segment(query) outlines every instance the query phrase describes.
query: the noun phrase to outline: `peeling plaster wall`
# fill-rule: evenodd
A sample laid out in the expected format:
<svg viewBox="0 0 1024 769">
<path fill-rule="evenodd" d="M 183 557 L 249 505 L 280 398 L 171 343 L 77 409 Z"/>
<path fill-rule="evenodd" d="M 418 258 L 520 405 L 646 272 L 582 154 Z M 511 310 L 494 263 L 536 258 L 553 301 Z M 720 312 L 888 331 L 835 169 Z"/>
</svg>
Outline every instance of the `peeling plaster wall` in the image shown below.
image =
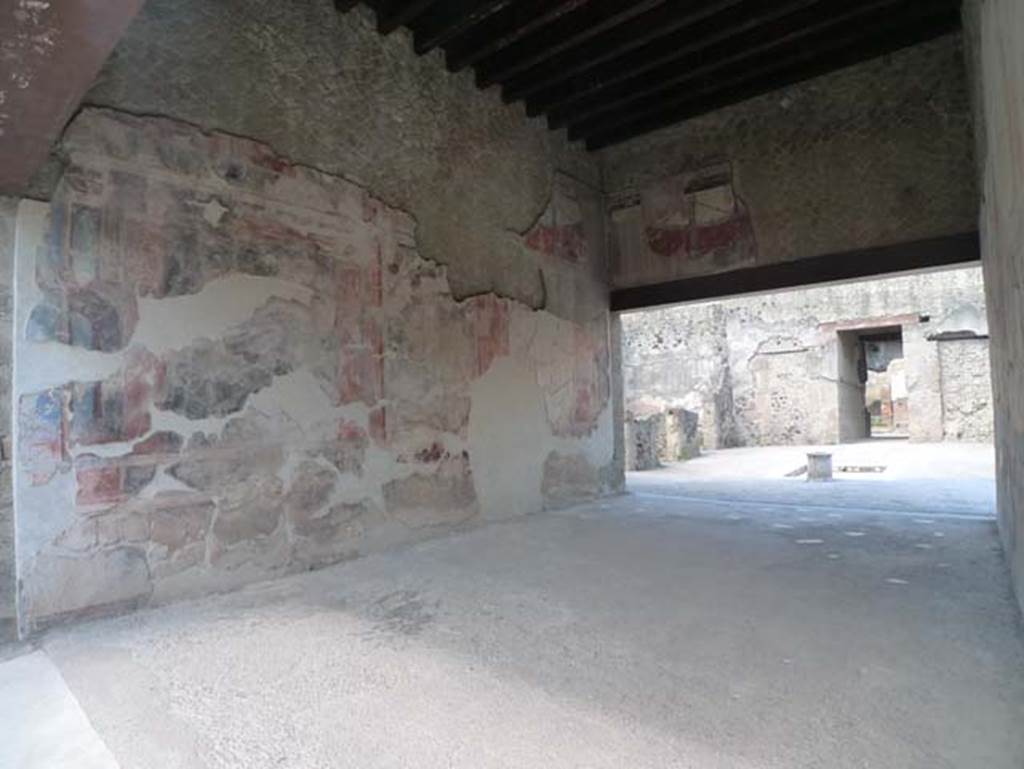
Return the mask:
<svg viewBox="0 0 1024 769">
<path fill-rule="evenodd" d="M 992 379 L 995 397 L 997 488 L 1000 527 L 1018 598 L 1024 608 L 1024 5 L 1017 0 L 970 0 L 964 5 L 974 86 L 978 149 L 983 191 L 981 220 L 983 263 L 992 336 Z"/>
<path fill-rule="evenodd" d="M 12 306 L 13 258 L 14 254 L 17 202 L 14 198 L 0 197 L 0 448 L 0 518 L 0 643 L 16 633 L 14 526 L 11 475 L 11 431 Z"/>
<path fill-rule="evenodd" d="M 286 158 L 353 180 L 389 204 L 410 213 L 418 223 L 417 240 L 424 257 L 447 265 L 453 293 L 459 297 L 490 291 L 579 320 L 605 301 L 601 289 L 584 296 L 574 275 L 545 259 L 520 238 L 548 208 L 556 169 L 599 189 L 598 160 L 566 142 L 564 132 L 550 132 L 542 119 L 526 120 L 522 106 L 504 106 L 497 89 L 479 92 L 469 71 L 454 76 L 445 69 L 441 51 L 418 58 L 406 29 L 382 38 L 375 29 L 373 13 L 362 7 L 340 15 L 330 0 L 283 3 L 276 0 L 148 0 L 112 54 L 85 102 L 136 113 L 171 117 L 265 142 Z M 607 283 L 604 260 L 595 260 L 590 266 L 596 288 Z"/>
<path fill-rule="evenodd" d="M 420 224 L 355 183 L 292 162 L 263 144 L 164 119 L 86 108 L 68 128 L 61 146 L 66 168 L 50 204 L 23 201 L 18 213 L 15 300 L 16 505 L 20 625 L 24 634 L 65 618 L 199 594 L 290 571 L 306 569 L 470 523 L 555 507 L 615 489 L 622 477 L 614 462 L 609 318 L 592 274 L 602 255 L 601 200 L 588 186 L 563 175 L 554 179 L 548 206 L 520 241 L 554 276 L 549 297 L 562 315 L 490 293 L 459 299 L 449 280 L 451 269 L 420 254 Z"/>
<path fill-rule="evenodd" d="M 976 230 L 978 205 L 975 181 L 971 114 L 961 38 L 959 33 L 760 97 L 606 149 L 602 158 L 612 222 L 611 282 L 614 287 L 634 286 Z"/>
<path fill-rule="evenodd" d="M 967 268 L 681 306 L 622 315 L 625 401 L 627 412 L 641 416 L 680 407 L 699 413 L 703 446 L 710 448 L 751 445 L 834 443 L 863 435 L 863 391 L 857 383 L 855 352 L 843 356 L 842 341 L 856 341 L 856 330 L 893 325 L 903 326 L 912 440 L 992 440 L 992 393 L 988 386 L 987 339 L 936 341 L 962 332 L 984 336 L 988 333 L 981 268 Z M 839 406 L 845 396 L 854 407 Z"/>
</svg>

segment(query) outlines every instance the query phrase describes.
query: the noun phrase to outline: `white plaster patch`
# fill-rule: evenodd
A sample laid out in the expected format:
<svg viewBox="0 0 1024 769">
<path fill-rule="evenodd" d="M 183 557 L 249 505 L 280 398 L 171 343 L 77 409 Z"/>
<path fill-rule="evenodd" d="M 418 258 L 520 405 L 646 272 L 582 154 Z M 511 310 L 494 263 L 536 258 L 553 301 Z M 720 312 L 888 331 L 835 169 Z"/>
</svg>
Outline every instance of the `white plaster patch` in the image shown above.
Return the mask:
<svg viewBox="0 0 1024 769">
<path fill-rule="evenodd" d="M 38 486 L 32 486 L 27 477 L 22 477 L 16 491 L 19 505 L 24 509 L 34 511 L 34 515 L 21 515 L 16 517 L 16 531 L 18 544 L 17 559 L 19 577 L 24 577 L 28 570 L 28 554 L 36 552 L 40 544 L 52 542 L 74 522 L 75 483 L 73 473 L 69 470 L 56 473 L 49 482 Z M 19 475 L 27 476 L 26 470 L 22 469 Z"/>
<path fill-rule="evenodd" d="M 17 391 L 21 393 L 37 392 L 54 387 L 59 387 L 72 381 L 96 381 L 106 379 L 119 371 L 123 362 L 123 355 L 86 350 L 55 342 L 37 343 L 25 342 L 24 346 L 32 348 L 32 365 L 22 367 L 17 376 L 18 385 Z"/>
<path fill-rule="evenodd" d="M 311 289 L 285 280 L 234 274 L 209 281 L 198 294 L 157 299 L 141 298 L 138 304 L 139 319 L 132 341 L 144 345 L 156 355 L 183 348 L 200 338 L 219 339 L 228 331 L 248 321 L 257 309 L 274 296 L 309 304 L 314 296 Z"/>
<path fill-rule="evenodd" d="M 343 409 L 336 409 L 320 384 L 309 370 L 303 368 L 285 375 L 275 377 L 270 386 L 255 393 L 249 397 L 247 405 L 265 414 L 280 415 L 281 426 L 286 432 L 293 428 L 306 438 L 336 436 L 337 418 L 344 415 L 365 426 L 367 420 L 366 407 L 361 404 Z M 331 419 L 328 415 L 336 417 Z"/>
<path fill-rule="evenodd" d="M 141 498 L 154 498 L 162 492 L 172 491 L 176 492 L 185 491 L 194 493 L 195 489 L 191 488 L 186 484 L 170 475 L 166 470 L 161 470 L 139 495 Z"/>
<path fill-rule="evenodd" d="M 468 432 L 470 459 L 483 518 L 500 518 L 540 511 L 543 506 L 541 489 L 544 462 L 548 452 L 546 445 L 552 440 L 543 404 L 543 395 L 531 372 L 513 358 L 504 358 L 494 362 L 486 374 L 474 382 L 471 388 L 471 408 Z"/>
<path fill-rule="evenodd" d="M 219 434 L 228 420 L 238 414 L 221 417 L 211 417 L 203 419 L 190 419 L 186 416 L 169 411 L 154 408 L 150 410 L 152 432 L 165 431 L 176 432 L 187 440 L 194 432 L 201 432 L 211 434 Z"/>
<path fill-rule="evenodd" d="M 130 453 L 136 440 L 125 441 L 101 444 L 92 444 L 85 446 L 76 445 L 69 448 L 72 457 L 77 457 L 81 455 L 95 455 L 101 457 L 118 457 L 124 454 Z"/>
<path fill-rule="evenodd" d="M 213 226 L 218 226 L 222 219 L 229 209 L 225 206 L 215 197 L 211 197 L 211 199 L 207 202 L 203 208 L 203 217 L 207 222 Z"/>
<path fill-rule="evenodd" d="M 118 762 L 88 721 L 87 717 L 57 668 L 44 652 L 38 651 L 0 664 L 0 722 L 3 726 L 4 737 L 0 742 L 0 766 L 21 769 L 56 769 L 60 767 L 74 767 L 78 769 L 118 769 Z"/>
</svg>

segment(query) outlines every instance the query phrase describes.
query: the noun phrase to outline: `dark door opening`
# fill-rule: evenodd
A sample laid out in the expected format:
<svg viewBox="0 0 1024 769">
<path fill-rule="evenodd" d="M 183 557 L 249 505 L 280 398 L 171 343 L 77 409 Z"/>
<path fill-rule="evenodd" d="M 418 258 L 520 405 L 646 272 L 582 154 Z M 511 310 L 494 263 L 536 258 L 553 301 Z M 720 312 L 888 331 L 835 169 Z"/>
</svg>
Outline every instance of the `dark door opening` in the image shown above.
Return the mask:
<svg viewBox="0 0 1024 769">
<path fill-rule="evenodd" d="M 905 438 L 909 436 L 909 416 L 903 347 L 902 328 L 897 326 L 839 331 L 839 364 L 838 368 L 840 440 L 846 442 L 874 437 Z"/>
</svg>

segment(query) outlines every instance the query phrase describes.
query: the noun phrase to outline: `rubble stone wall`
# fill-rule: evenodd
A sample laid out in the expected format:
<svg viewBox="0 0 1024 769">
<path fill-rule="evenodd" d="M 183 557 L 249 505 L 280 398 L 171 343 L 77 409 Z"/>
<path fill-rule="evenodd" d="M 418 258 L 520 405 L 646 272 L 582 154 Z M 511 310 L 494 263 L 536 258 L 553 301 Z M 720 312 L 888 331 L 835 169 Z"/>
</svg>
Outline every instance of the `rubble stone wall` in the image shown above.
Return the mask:
<svg viewBox="0 0 1024 769">
<path fill-rule="evenodd" d="M 659 455 L 659 438 L 665 432 L 665 413 L 661 412 L 640 417 L 627 416 L 625 423 L 626 459 L 626 471 L 640 471 L 654 469 L 662 466 L 662 459 Z"/>
<path fill-rule="evenodd" d="M 987 442 L 993 441 L 994 422 L 989 341 L 985 339 L 949 339 L 938 342 L 942 395 L 944 436 L 945 440 Z"/>
<path fill-rule="evenodd" d="M 455 527 L 578 501 L 617 488 L 610 401 L 609 315 L 602 306 L 566 318 L 493 293 L 455 297 L 446 267 L 421 255 L 415 220 L 351 181 L 291 162 L 260 143 L 161 118 L 140 118 L 109 110 L 85 109 L 62 139 L 64 169 L 50 203 L 21 202 L 15 266 L 15 474 L 20 622 L 24 633 L 65 618 L 224 589 L 252 580 L 322 565 Z M 563 302 L 571 304 L 571 284 L 586 296 L 602 249 L 600 196 L 583 183 L 558 176 L 547 209 L 522 240 L 562 280 Z"/>
<path fill-rule="evenodd" d="M 863 412 L 864 395 L 848 345 L 867 329 L 897 327 L 902 329 L 911 438 L 918 440 L 992 440 L 992 399 L 989 383 L 987 325 L 981 268 L 958 269 L 623 314 L 623 370 L 626 411 L 635 415 L 656 414 L 675 407 L 698 412 L 702 444 L 708 448 L 757 445 L 832 443 L 857 438 L 866 428 Z"/>
<path fill-rule="evenodd" d="M 625 414 L 625 471 L 639 471 L 653 469 L 661 466 L 663 462 L 674 462 L 691 459 L 700 455 L 701 439 L 697 414 L 679 407 L 663 411 L 641 415 Z"/>
</svg>

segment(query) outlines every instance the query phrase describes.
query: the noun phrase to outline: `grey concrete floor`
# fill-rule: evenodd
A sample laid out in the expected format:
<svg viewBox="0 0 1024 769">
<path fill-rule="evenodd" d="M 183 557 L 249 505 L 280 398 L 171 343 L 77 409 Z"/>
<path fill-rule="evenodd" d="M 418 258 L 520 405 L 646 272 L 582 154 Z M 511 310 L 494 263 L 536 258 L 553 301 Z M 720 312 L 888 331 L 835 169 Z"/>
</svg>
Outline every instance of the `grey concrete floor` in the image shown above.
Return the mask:
<svg viewBox="0 0 1024 769">
<path fill-rule="evenodd" d="M 884 512 L 829 502 L 742 504 L 675 496 L 688 489 L 668 486 L 661 494 L 640 493 L 481 528 L 230 594 L 52 632 L 40 644 L 121 769 L 463 767 L 671 767 L 765 769 L 769 767 L 1019 769 L 1024 765 L 1024 639 L 991 519 L 937 510 Z M 0 730 L 19 728 L 16 720 L 0 722 Z"/>
<path fill-rule="evenodd" d="M 810 507 L 839 506 L 867 511 L 893 511 L 955 514 L 995 517 L 996 506 L 994 447 L 990 444 L 952 443 L 923 444 L 893 439 L 880 439 L 840 445 L 756 447 L 711 451 L 694 460 L 672 464 L 659 469 L 629 474 L 630 489 L 643 494 L 665 494 L 696 501 L 713 500 L 746 504 L 752 502 L 798 504 Z M 836 472 L 832 483 L 806 483 L 806 477 L 786 477 L 805 465 L 808 451 L 831 452 Z M 884 468 L 882 472 L 841 472 L 844 467 L 872 467 Z"/>
</svg>

